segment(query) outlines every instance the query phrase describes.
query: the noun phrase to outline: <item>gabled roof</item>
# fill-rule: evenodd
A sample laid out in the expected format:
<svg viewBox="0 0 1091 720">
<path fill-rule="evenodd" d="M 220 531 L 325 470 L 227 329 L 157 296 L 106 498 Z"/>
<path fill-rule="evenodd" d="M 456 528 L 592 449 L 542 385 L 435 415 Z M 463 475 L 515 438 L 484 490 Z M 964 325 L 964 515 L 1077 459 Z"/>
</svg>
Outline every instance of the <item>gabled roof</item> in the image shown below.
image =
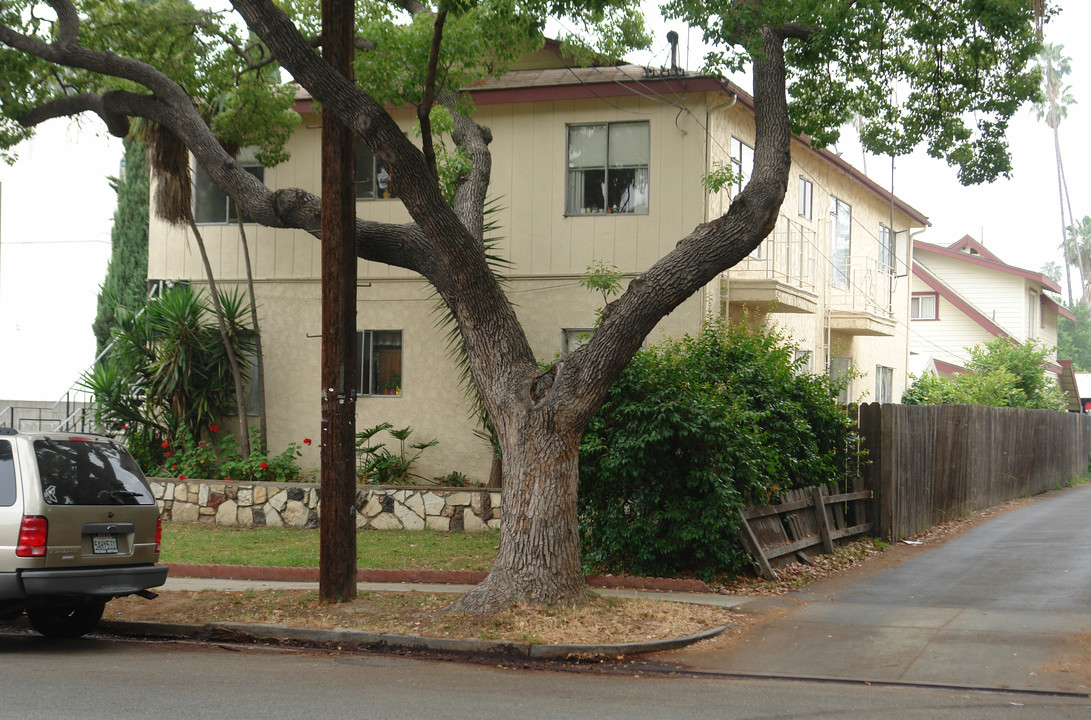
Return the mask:
<svg viewBox="0 0 1091 720">
<path fill-rule="evenodd" d="M 1042 273 L 1006 264 L 972 237 L 967 235 L 946 248 L 941 246 L 919 241 L 914 241 L 914 255 L 921 252 L 931 253 L 986 268 L 1031 280 L 1040 284 L 1045 288 L 1054 292 L 1061 292 L 1061 287 Z"/>
<path fill-rule="evenodd" d="M 984 329 L 994 336 L 1002 336 L 1014 340 L 1010 334 L 948 285 L 926 270 L 915 257 L 912 269 L 914 275 L 919 278 L 927 285 Z M 913 243 L 916 249 L 917 243 Z"/>
</svg>

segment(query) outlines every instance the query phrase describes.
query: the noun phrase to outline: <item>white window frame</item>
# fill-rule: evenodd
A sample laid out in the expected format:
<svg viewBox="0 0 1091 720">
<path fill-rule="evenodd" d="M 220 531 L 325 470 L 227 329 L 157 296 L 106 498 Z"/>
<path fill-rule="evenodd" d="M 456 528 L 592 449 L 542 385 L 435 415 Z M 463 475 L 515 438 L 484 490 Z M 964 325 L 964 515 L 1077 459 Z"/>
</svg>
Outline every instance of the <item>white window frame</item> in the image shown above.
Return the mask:
<svg viewBox="0 0 1091 720">
<path fill-rule="evenodd" d="M 851 356 L 831 356 L 830 359 L 828 375 L 835 380 L 839 379 L 841 375 L 852 372 L 853 366 L 853 361 Z M 838 396 L 838 403 L 846 405 L 849 401 L 850 391 L 852 382 L 850 379 Z"/>
<path fill-rule="evenodd" d="M 752 175 L 754 160 L 754 148 L 733 135 L 730 140 L 731 146 L 731 154 L 730 161 L 732 170 L 737 179 L 733 187 L 735 195 L 741 192 Z"/>
<path fill-rule="evenodd" d="M 894 274 L 896 263 L 896 235 L 891 228 L 880 222 L 878 239 L 879 243 L 879 267 L 884 270 L 889 274 Z"/>
<path fill-rule="evenodd" d="M 813 219 L 813 183 L 801 175 L 799 179 L 798 206 L 798 215 L 808 220 Z"/>
<path fill-rule="evenodd" d="M 565 216 L 599 216 L 615 214 L 628 215 L 648 215 L 650 206 L 650 182 L 651 128 L 649 120 L 597 123 L 573 123 L 566 126 Z M 578 156 L 573 154 L 573 133 L 586 128 L 602 128 L 605 145 L 601 150 L 602 163 L 578 165 Z M 617 154 L 611 152 L 612 129 L 620 130 L 624 125 L 640 134 L 642 128 L 647 140 L 647 148 L 637 148 L 634 158 L 628 158 L 630 162 L 623 164 L 612 164 L 611 157 L 617 158 Z M 634 177 L 627 196 L 622 202 L 610 206 L 610 176 L 611 172 L 632 172 Z M 589 172 L 602 171 L 602 207 L 587 205 L 585 194 L 577 188 L 583 187 Z"/>
<path fill-rule="evenodd" d="M 894 368 L 877 364 L 875 367 L 875 401 L 881 404 L 888 404 L 893 402 L 893 376 Z"/>
<path fill-rule="evenodd" d="M 910 311 L 910 319 L 916 321 L 932 321 L 938 319 L 938 293 L 920 293 L 911 296 Z M 924 300 L 930 300 L 931 314 L 924 314 L 925 304 Z"/>
<path fill-rule="evenodd" d="M 561 354 L 566 355 L 576 350 L 586 344 L 590 339 L 594 332 L 594 328 L 563 328 L 561 342 Z"/>
<path fill-rule="evenodd" d="M 830 238 L 831 246 L 830 254 L 831 264 L 831 275 L 830 282 L 834 287 L 848 291 L 851 281 L 852 223 L 852 205 L 831 195 L 830 200 L 831 230 Z"/>
</svg>

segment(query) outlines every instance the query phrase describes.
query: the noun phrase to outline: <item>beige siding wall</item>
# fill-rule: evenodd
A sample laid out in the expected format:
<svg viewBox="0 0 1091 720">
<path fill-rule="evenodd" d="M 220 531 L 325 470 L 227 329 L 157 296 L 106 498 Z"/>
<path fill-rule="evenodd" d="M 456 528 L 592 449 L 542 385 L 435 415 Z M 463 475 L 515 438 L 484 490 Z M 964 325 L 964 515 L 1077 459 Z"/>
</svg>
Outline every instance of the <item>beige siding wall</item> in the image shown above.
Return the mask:
<svg viewBox="0 0 1091 720">
<path fill-rule="evenodd" d="M 702 220 L 705 205 L 699 181 L 704 165 L 703 131 L 696 119 L 661 104 L 639 98 L 609 106 L 590 101 L 484 106 L 474 118 L 494 131 L 492 190 L 498 199 L 499 253 L 513 263 L 507 271 L 511 296 L 537 358 L 550 360 L 560 353 L 563 329 L 592 327 L 602 298 L 578 286 L 579 277 L 595 259 L 614 264 L 626 274 L 625 283 L 652 264 Z M 439 439 L 441 444 L 425 452 L 415 470 L 429 478 L 456 470 L 481 481 L 487 480 L 492 451 L 475 435 L 471 407 L 457 381 L 460 371 L 448 355 L 444 331 L 437 330 L 429 287 L 410 272 L 361 261 L 357 328 L 403 331 L 403 396 L 359 397 L 357 405 L 358 429 L 385 422 L 414 428 L 413 440 Z M 320 249 L 318 241 L 304 232 L 265 228 L 250 224 L 246 229 L 257 286 L 260 319 L 265 344 L 270 441 L 273 452 L 308 436 L 317 442 L 304 450 L 303 465 L 317 468 L 320 412 Z M 648 215 L 564 216 L 567 123 L 630 121 L 647 119 L 651 132 L 650 206 Z M 149 278 L 187 279 L 202 287 L 206 279 L 195 245 L 184 230 L 153 221 L 150 234 Z M 298 187 L 318 193 L 320 178 L 318 117 L 306 116 L 290 142 L 291 161 L 266 171 L 265 183 L 272 188 Z M 237 225 L 201 225 L 217 282 L 226 288 L 244 281 L 245 274 Z M 704 297 L 699 292 L 661 322 L 648 342 L 698 329 L 704 312 Z M 399 200 L 358 201 L 357 216 L 373 220 L 399 223 L 411 220 Z M 408 133 L 413 121 L 405 113 L 397 118 Z"/>
</svg>

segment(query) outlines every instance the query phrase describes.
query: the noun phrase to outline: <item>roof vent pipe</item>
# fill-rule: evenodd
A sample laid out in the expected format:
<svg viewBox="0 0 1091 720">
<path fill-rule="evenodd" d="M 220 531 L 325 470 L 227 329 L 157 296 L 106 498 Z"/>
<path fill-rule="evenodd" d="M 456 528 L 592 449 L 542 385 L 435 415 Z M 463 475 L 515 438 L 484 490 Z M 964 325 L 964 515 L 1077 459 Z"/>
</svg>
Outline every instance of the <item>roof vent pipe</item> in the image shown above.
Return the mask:
<svg viewBox="0 0 1091 720">
<path fill-rule="evenodd" d="M 672 30 L 667 33 L 667 39 L 671 46 L 671 65 L 670 69 L 672 72 L 676 72 L 680 69 L 678 65 L 678 45 L 679 37 L 678 33 Z"/>
</svg>

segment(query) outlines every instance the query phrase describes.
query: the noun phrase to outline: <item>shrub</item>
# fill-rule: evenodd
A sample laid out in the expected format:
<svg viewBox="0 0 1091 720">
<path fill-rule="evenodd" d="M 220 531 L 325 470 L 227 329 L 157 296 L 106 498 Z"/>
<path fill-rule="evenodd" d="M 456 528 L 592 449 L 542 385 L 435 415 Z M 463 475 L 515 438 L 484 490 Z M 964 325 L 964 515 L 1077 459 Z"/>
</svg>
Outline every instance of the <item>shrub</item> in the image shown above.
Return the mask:
<svg viewBox="0 0 1091 720">
<path fill-rule="evenodd" d="M 737 573 L 751 564 L 737 538 L 737 510 L 750 503 L 764 504 L 784 489 L 848 480 L 856 445 L 851 422 L 836 400 L 842 385 L 824 376 L 805 375 L 793 357 L 794 348 L 775 330 L 711 323 L 698 335 L 639 352 L 615 384 L 585 433 L 580 452 L 580 518 L 585 561 L 591 570 L 659 575 Z"/>
<path fill-rule="evenodd" d="M 161 444 L 164 458 L 157 474 L 164 477 L 176 477 L 249 481 L 274 481 L 287 482 L 300 480 L 301 473 L 296 460 L 301 454 L 298 443 L 289 443 L 286 449 L 277 455 L 269 455 L 261 450 L 257 435 L 261 432 L 256 428 L 250 428 L 251 454 L 245 459 L 241 456 L 237 439 L 230 432 L 221 432 L 219 426 L 211 425 L 208 429 L 212 440 L 208 441 L 195 439 L 188 431 L 181 432 L 174 444 L 164 440 Z"/>
<path fill-rule="evenodd" d="M 968 348 L 971 358 L 966 367 L 966 372 L 947 377 L 925 376 L 916 379 L 903 395 L 902 403 L 907 405 L 972 404 L 1000 407 L 1064 410 L 1068 404 L 1063 392 L 1045 373 L 1046 358 L 1051 354 L 1051 349 L 1033 340 L 1019 345 L 1002 335 L 988 342 Z"/>
<path fill-rule="evenodd" d="M 357 433 L 357 452 L 361 461 L 357 474 L 366 484 L 391 485 L 410 485 L 424 478 L 410 471 L 412 466 L 426 449 L 438 444 L 438 439 L 420 443 L 412 443 L 407 446 L 408 437 L 413 432 L 411 427 L 396 429 L 389 423 L 384 422 Z M 372 440 L 380 431 L 386 431 L 399 441 L 399 450 L 396 454 L 387 449 L 383 443 L 372 444 Z"/>
</svg>

